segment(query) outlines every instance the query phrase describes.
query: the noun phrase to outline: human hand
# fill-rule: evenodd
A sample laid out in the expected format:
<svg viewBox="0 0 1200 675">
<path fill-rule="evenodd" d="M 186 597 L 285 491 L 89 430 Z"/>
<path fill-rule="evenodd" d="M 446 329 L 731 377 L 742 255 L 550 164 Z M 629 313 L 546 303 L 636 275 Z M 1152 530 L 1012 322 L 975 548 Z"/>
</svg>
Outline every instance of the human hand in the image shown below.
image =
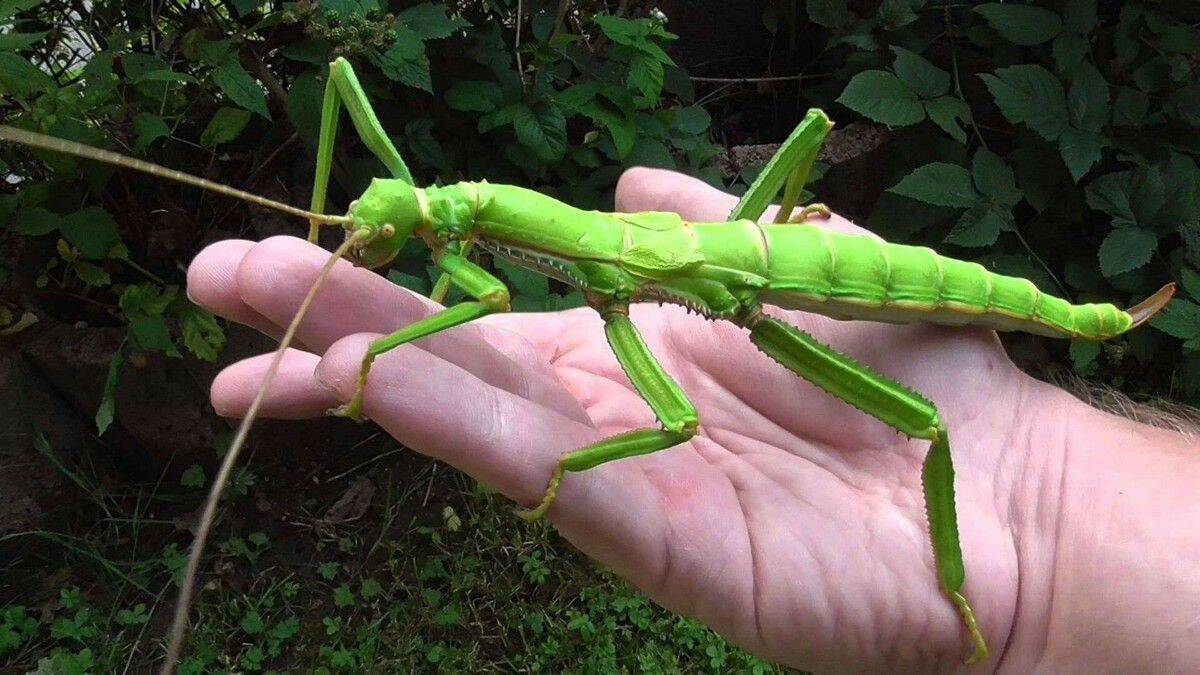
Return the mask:
<svg viewBox="0 0 1200 675">
<path fill-rule="evenodd" d="M 700 434 L 685 446 L 567 476 L 549 517 L 568 539 L 673 611 L 696 617 L 735 642 L 769 659 L 809 669 L 928 669 L 953 667 L 968 649 L 957 613 L 937 588 L 920 484 L 920 467 L 928 443 L 908 440 L 811 386 L 754 349 L 741 328 L 685 314 L 680 308 L 637 305 L 630 314 L 652 351 L 687 392 L 700 413 Z M 376 360 L 366 388 L 365 414 L 410 448 L 449 463 L 525 505 L 537 504 L 559 456 L 601 438 L 656 422 L 615 361 L 596 312 L 582 309 L 556 313 L 499 315 L 398 349 Z M 1063 425 L 1047 419 L 1064 401 L 1013 367 L 992 333 L 980 330 L 835 321 L 814 315 L 767 310 L 933 399 L 950 431 L 969 597 L 998 664 L 1019 620 L 1018 583 L 1049 586 L 1049 579 L 1028 579 L 1019 541 L 1038 548 L 1047 537 L 1044 521 L 1029 515 L 1059 505 Z M 314 417 L 349 399 L 367 342 L 435 311 L 436 305 L 348 262 L 337 267 L 298 334 L 302 349 L 291 349 L 264 405 L 264 415 L 286 418 Z M 290 319 L 328 253 L 296 239 L 279 237 L 260 242 L 228 241 L 206 248 L 189 269 L 189 295 L 216 313 L 277 336 Z M 633 170 L 618 187 L 619 210 L 673 210 L 694 221 L 723 220 L 736 200 L 701 183 L 666 171 Z M 259 356 L 231 366 L 212 384 L 213 405 L 224 416 L 242 415 L 260 383 L 268 358 Z M 836 217 L 830 227 L 854 228 Z"/>
</svg>

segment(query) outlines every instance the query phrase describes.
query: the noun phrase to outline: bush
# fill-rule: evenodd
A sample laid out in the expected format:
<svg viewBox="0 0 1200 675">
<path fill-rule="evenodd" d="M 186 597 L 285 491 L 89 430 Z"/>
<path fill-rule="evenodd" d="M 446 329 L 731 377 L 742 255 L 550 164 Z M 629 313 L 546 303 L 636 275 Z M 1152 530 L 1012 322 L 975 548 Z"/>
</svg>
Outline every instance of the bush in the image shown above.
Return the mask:
<svg viewBox="0 0 1200 675">
<path fill-rule="evenodd" d="M 789 15 L 786 2 L 774 2 L 764 19 L 779 32 L 820 30 L 803 71 L 832 75 L 804 91 L 809 103 L 823 107 L 842 122 L 860 117 L 897 129 L 885 161 L 885 192 L 862 197 L 875 203 L 868 224 L 892 240 L 930 242 L 948 254 L 976 260 L 997 271 L 1031 278 L 1045 291 L 1077 301 L 1138 301 L 1172 279 L 1181 283 L 1181 294 L 1152 325 L 1111 343 L 1072 343 L 1069 357 L 1080 373 L 1101 376 L 1133 392 L 1155 392 L 1193 401 L 1200 399 L 1200 178 L 1195 159 L 1200 152 L 1199 4 L 1191 2 L 1098 2 L 1089 0 L 1025 3 L 941 3 L 907 0 L 860 3 L 843 0 L 806 0 L 803 14 Z"/>
</svg>

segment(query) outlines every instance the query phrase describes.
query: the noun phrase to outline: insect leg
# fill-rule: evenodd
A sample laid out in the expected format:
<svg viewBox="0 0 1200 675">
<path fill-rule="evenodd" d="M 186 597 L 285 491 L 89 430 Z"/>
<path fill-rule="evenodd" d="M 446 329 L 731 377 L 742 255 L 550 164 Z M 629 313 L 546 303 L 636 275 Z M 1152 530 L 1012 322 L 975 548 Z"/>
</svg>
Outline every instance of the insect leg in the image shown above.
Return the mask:
<svg viewBox="0 0 1200 675">
<path fill-rule="evenodd" d="M 608 308 L 604 313 L 606 336 L 620 364 L 638 392 L 654 412 L 663 429 L 640 429 L 624 433 L 566 454 L 559 460 L 543 499 L 536 508 L 518 511 L 518 515 L 529 522 L 544 516 L 553 503 L 565 472 L 580 472 L 620 459 L 647 454 L 670 448 L 686 441 L 695 435 L 699 419 L 696 409 L 679 386 L 665 371 L 651 353 L 627 315 L 627 307 Z"/>
<path fill-rule="evenodd" d="M 947 431 L 933 403 L 908 387 L 874 372 L 867 367 L 821 343 L 808 334 L 780 321 L 760 315 L 745 322 L 751 329 L 751 341 L 760 349 L 782 365 L 836 397 L 875 417 L 907 436 L 928 440 L 932 443 L 925 460 L 922 475 L 928 521 L 939 582 L 943 591 L 956 607 L 973 642 L 973 653 L 966 662 L 975 663 L 987 658 L 987 647 L 970 605 L 961 592 L 965 577 L 956 513 L 953 482 L 954 476 Z"/>
<path fill-rule="evenodd" d="M 381 125 L 349 62 L 340 57 L 330 64 L 329 80 L 326 85 L 322 105 L 322 117 L 319 139 L 315 176 L 310 211 L 321 213 L 324 208 L 331 168 L 334 143 L 336 139 L 340 108 L 345 106 L 360 137 L 368 148 L 381 160 L 393 177 L 401 179 L 412 185 L 413 179 L 407 166 Z M 310 221 L 309 241 L 316 243 L 320 223 Z"/>
<path fill-rule="evenodd" d="M 452 282 L 478 300 L 474 302 L 464 302 L 445 309 L 372 342 L 363 359 L 355 391 L 349 403 L 331 410 L 329 414 L 356 419 L 360 418 L 367 379 L 373 361 L 380 355 L 407 343 L 468 322 L 492 313 L 509 311 L 510 294 L 504 284 L 485 270 L 460 255 L 450 255 L 439 259 L 438 264 L 449 276 Z"/>
<path fill-rule="evenodd" d="M 784 198 L 776 222 L 786 222 L 796 204 L 809 175 L 823 140 L 833 124 L 821 110 L 812 109 L 781 146 L 749 188 L 730 214 L 730 220 L 750 219 L 757 220 L 780 191 L 786 187 Z"/>
</svg>

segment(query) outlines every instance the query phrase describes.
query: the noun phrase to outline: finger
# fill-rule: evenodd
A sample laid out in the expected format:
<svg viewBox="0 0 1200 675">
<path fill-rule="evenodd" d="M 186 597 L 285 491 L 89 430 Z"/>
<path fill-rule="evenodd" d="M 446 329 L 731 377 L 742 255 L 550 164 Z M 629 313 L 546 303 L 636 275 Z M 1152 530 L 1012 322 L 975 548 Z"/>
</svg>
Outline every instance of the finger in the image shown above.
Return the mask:
<svg viewBox="0 0 1200 675">
<path fill-rule="evenodd" d="M 738 202 L 738 198 L 715 188 L 699 179 L 669 170 L 640 167 L 635 167 L 626 171 L 618 181 L 615 200 L 617 210 L 625 212 L 654 211 L 666 211 L 680 214 L 686 220 L 697 222 L 725 222 Z M 840 216 L 833 214 L 827 221 L 815 217 L 812 222 L 826 226 L 831 229 L 854 234 L 869 234 L 869 232 Z M 778 205 L 771 205 L 759 220 L 770 222 L 778 210 Z"/>
<path fill-rule="evenodd" d="M 316 355 L 291 348 L 285 352 L 278 371 L 265 396 L 261 409 L 262 417 L 281 419 L 304 419 L 321 416 L 341 403 L 327 388 L 319 386 L 313 376 L 320 359 Z M 243 416 L 255 397 L 273 357 L 271 352 L 240 361 L 222 370 L 211 384 L 210 397 L 215 411 L 224 418 L 239 418 Z"/>
<path fill-rule="evenodd" d="M 387 334 L 442 309 L 440 305 L 395 284 L 375 273 L 340 260 L 316 298 L 297 334 L 299 339 L 314 351 L 321 352 L 346 335 L 364 332 Z M 454 363 L 487 383 L 551 408 L 581 422 L 588 419 L 578 401 L 567 392 L 544 357 L 517 334 L 484 325 L 464 325 L 423 339 L 416 344 L 422 349 Z M 295 237 L 273 237 L 257 244 L 245 252 L 235 271 L 236 289 L 245 305 L 280 327 L 287 326 L 331 253 Z"/>
<path fill-rule="evenodd" d="M 199 253 L 188 267 L 186 293 L 191 301 L 216 315 L 251 327 L 274 338 L 278 338 L 283 332 L 275 323 L 247 305 L 239 295 L 236 280 L 237 268 L 244 256 L 256 243 L 245 240 L 224 240 L 209 245 Z"/>
</svg>

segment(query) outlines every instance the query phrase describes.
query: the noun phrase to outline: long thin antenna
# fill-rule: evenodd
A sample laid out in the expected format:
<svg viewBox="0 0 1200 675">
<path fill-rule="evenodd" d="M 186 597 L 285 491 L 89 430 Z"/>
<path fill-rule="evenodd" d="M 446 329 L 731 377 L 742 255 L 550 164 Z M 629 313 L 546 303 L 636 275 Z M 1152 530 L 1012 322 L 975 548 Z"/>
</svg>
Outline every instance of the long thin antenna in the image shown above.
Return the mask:
<svg viewBox="0 0 1200 675">
<path fill-rule="evenodd" d="M 191 548 L 175 609 L 166 658 L 159 675 L 172 675 L 181 655 L 184 635 L 202 553 L 214 519 L 218 502 L 249 432 L 256 418 L 267 391 L 279 368 L 284 355 L 320 289 L 338 261 L 353 245 L 373 236 L 369 230 L 363 229 L 352 233 L 331 255 L 322 268 L 284 334 L 254 398 L 240 424 L 230 447 L 224 458 L 207 497 Z"/>
<path fill-rule="evenodd" d="M 158 177 L 168 179 L 283 212 L 300 218 L 331 224 L 343 224 L 350 221 L 348 217 L 326 214 L 318 214 L 173 169 L 117 153 L 50 136 L 0 124 L 0 139 L 38 148 L 80 157 L 142 172 Z"/>
</svg>

